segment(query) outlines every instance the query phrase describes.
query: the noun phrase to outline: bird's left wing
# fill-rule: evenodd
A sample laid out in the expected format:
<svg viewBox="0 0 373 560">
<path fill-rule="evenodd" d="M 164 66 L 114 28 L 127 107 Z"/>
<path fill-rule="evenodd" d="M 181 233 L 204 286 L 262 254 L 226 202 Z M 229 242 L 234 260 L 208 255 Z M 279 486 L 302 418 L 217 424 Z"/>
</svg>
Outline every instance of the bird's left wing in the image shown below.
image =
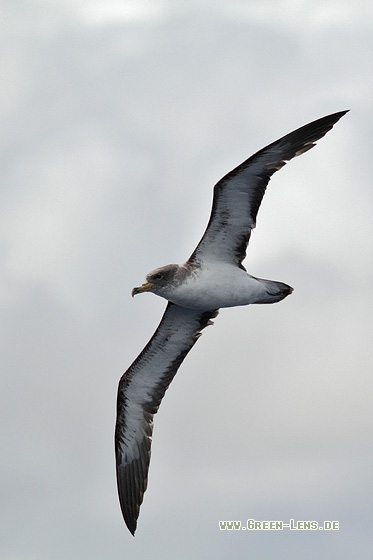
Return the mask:
<svg viewBox="0 0 373 560">
<path fill-rule="evenodd" d="M 272 175 L 294 157 L 304 153 L 314 146 L 316 141 L 324 136 L 347 111 L 342 111 L 316 120 L 290 133 L 262 149 L 227 174 L 215 185 L 213 203 L 211 214 L 207 229 L 188 262 L 194 264 L 198 264 L 202 262 L 226 262 L 244 268 L 241 264 L 246 255 L 246 250 L 250 237 L 251 231 L 255 226 L 257 213 L 263 198 L 268 183 Z"/>
<path fill-rule="evenodd" d="M 185 357 L 197 340 L 205 327 L 212 324 L 211 320 L 218 315 L 218 310 L 204 312 L 183 308 L 168 302 L 165 313 L 155 333 L 144 349 L 119 381 L 117 404 L 117 417 L 115 433 L 115 446 L 118 490 L 120 503 L 124 519 L 130 532 L 134 534 L 140 507 L 147 484 L 153 423 L 153 416 L 157 411 L 165 392 Z"/>
</svg>

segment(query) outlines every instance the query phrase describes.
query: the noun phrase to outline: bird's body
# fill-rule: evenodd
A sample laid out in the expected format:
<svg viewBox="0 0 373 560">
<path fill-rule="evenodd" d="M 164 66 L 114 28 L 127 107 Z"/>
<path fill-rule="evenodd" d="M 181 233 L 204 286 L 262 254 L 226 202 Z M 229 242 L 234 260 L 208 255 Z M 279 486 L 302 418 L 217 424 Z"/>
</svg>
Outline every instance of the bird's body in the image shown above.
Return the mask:
<svg viewBox="0 0 373 560">
<path fill-rule="evenodd" d="M 196 310 L 207 311 L 221 308 L 241 306 L 258 303 L 274 303 L 281 300 L 292 292 L 292 288 L 284 283 L 255 278 L 247 273 L 243 268 L 222 261 L 214 263 L 205 263 L 204 266 L 183 264 L 184 265 L 168 265 L 150 273 L 147 277 L 149 284 L 154 275 L 161 274 L 161 270 L 166 272 L 171 269 L 176 279 L 182 278 L 182 281 L 159 286 L 153 281 L 153 292 L 173 303 L 182 307 Z"/>
<path fill-rule="evenodd" d="M 324 136 L 347 111 L 343 111 L 322 118 L 300 128 L 265 147 L 226 175 L 215 185 L 212 212 L 205 232 L 190 258 L 182 265 L 167 265 L 150 272 L 142 286 L 133 289 L 132 295 L 148 291 L 165 298 L 168 302 L 165 313 L 154 335 L 120 380 L 118 389 L 115 443 L 118 491 L 120 503 L 125 522 L 131 533 L 135 532 L 140 508 L 147 485 L 153 420 L 166 390 L 184 359 L 200 336 L 202 331 L 217 316 L 219 308 L 279 302 L 292 292 L 292 288 L 284 283 L 256 278 L 248 274 L 242 264 L 251 233 L 256 224 L 256 217 L 270 177 L 288 161 L 312 148 L 317 140 Z"/>
</svg>

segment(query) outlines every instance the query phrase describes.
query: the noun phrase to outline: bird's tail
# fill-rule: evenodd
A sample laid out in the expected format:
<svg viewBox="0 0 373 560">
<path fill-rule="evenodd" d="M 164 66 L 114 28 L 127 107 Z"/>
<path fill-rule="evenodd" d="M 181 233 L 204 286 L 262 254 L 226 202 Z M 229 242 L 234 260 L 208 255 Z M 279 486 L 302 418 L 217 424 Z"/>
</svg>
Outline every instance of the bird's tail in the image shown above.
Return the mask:
<svg viewBox="0 0 373 560">
<path fill-rule="evenodd" d="M 278 302 L 282 300 L 293 292 L 293 288 L 285 283 L 274 281 L 261 279 L 257 279 L 262 283 L 265 290 L 261 295 L 260 299 L 254 303 L 263 304 L 274 303 Z"/>
</svg>

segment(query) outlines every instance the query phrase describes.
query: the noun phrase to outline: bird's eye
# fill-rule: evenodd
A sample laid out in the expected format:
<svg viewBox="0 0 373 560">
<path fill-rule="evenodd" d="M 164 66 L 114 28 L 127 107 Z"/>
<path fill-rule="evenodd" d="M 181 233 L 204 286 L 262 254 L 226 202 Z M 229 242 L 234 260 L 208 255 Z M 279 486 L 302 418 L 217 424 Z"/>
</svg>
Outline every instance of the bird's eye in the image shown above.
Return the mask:
<svg viewBox="0 0 373 560">
<path fill-rule="evenodd" d="M 155 279 L 161 279 L 163 275 L 161 274 L 163 273 L 159 272 L 155 275 Z"/>
</svg>

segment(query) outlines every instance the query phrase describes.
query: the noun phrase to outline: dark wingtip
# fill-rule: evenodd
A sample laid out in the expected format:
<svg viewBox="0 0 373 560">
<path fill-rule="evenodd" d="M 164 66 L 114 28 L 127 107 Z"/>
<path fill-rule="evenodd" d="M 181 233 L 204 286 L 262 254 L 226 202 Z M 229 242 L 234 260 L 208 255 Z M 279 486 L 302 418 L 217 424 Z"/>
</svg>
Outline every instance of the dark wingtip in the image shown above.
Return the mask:
<svg viewBox="0 0 373 560">
<path fill-rule="evenodd" d="M 325 116 L 318 120 L 321 121 L 329 121 L 331 125 L 331 128 L 347 113 L 351 110 L 348 109 L 346 110 L 345 110 L 330 114 Z"/>
<path fill-rule="evenodd" d="M 339 111 L 338 112 L 332 113 L 328 115 L 327 116 L 339 118 L 343 116 L 345 114 L 351 110 L 349 109 L 345 110 Z"/>
<path fill-rule="evenodd" d="M 133 524 L 128 522 L 125 520 L 126 525 L 132 536 L 135 537 L 135 534 L 137 523 Z"/>
<path fill-rule="evenodd" d="M 125 524 L 132 536 L 135 536 L 135 534 L 137 527 L 137 518 L 130 514 L 129 513 L 126 509 L 121 507 L 122 511 L 122 513 Z"/>
<path fill-rule="evenodd" d="M 125 524 L 131 534 L 135 537 L 135 533 L 137 526 L 137 521 L 139 513 L 139 506 L 136 506 L 139 500 L 141 505 L 142 498 L 132 494 L 131 487 L 131 477 L 133 473 L 132 469 L 117 467 L 117 484 L 120 507 Z"/>
<path fill-rule="evenodd" d="M 330 115 L 330 117 L 335 117 L 335 122 L 336 122 L 347 113 L 351 110 L 349 109 L 341 111 Z"/>
</svg>

